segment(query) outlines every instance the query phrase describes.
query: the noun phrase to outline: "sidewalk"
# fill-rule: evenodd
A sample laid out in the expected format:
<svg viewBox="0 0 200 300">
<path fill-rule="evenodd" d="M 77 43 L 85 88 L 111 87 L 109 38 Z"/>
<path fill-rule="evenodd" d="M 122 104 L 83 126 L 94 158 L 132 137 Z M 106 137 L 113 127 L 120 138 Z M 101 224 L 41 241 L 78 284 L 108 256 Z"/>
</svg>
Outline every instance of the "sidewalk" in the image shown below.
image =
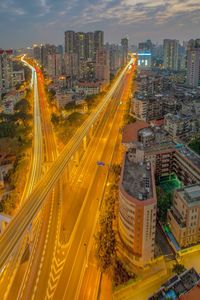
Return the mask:
<svg viewBox="0 0 200 300">
<path fill-rule="evenodd" d="M 113 300 L 129 300 L 127 299 L 134 300 L 145 300 L 150 296 L 170 277 L 171 273 L 171 272 L 166 269 L 168 268 L 164 268 L 159 270 L 153 274 L 152 275 L 148 274 L 146 274 L 145 278 L 141 278 L 131 284 L 124 286 L 113 292 Z"/>
<path fill-rule="evenodd" d="M 102 275 L 101 279 L 101 283 L 99 293 L 99 298 L 98 296 L 97 300 L 112 300 L 112 283 L 108 276 L 104 274 L 105 275 Z"/>
<path fill-rule="evenodd" d="M 116 300 L 134 299 L 134 300 L 138 299 L 139 300 L 145 299 L 156 291 L 165 280 L 168 279 L 171 274 L 171 273 L 168 269 L 164 260 L 163 258 L 161 261 L 156 262 L 149 268 L 145 270 L 141 270 L 136 281 L 125 286 L 120 287 L 113 292 L 113 299 Z"/>
</svg>

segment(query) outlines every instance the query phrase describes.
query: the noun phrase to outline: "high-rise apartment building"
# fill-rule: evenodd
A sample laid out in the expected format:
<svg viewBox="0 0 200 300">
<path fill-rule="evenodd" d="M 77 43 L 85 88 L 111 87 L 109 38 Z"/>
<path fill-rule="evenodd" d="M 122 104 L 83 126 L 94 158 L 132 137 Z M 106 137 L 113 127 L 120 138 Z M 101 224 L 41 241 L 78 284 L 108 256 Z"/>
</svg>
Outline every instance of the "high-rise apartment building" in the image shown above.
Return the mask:
<svg viewBox="0 0 200 300">
<path fill-rule="evenodd" d="M 55 54 L 57 51 L 57 47 L 55 45 L 45 44 L 43 45 L 41 45 L 41 55 L 40 53 L 41 57 L 41 65 L 45 68 L 47 69 L 48 65 L 48 55 L 51 54 Z"/>
<path fill-rule="evenodd" d="M 178 69 L 178 57 L 179 41 L 177 40 L 165 39 L 163 44 L 164 60 L 164 68 L 173 71 L 177 71 Z"/>
<path fill-rule="evenodd" d="M 104 44 L 104 32 L 102 31 L 95 31 L 94 34 L 94 48 L 95 52 L 100 48 L 102 48 Z"/>
<path fill-rule="evenodd" d="M 114 45 L 108 45 L 108 48 L 107 46 L 110 56 L 110 73 L 114 75 L 115 74 L 116 74 L 118 70 L 119 70 L 122 65 L 122 55 L 120 46 L 118 45 L 112 44 Z"/>
<path fill-rule="evenodd" d="M 12 87 L 13 83 L 13 64 L 11 60 L 11 55 L 13 54 L 13 50 L 6 50 L 0 49 L 0 95 L 2 92 L 6 92 Z"/>
<path fill-rule="evenodd" d="M 90 60 L 94 59 L 94 33 L 92 32 L 87 32 L 85 35 L 85 53 L 86 59 L 90 59 Z"/>
<path fill-rule="evenodd" d="M 153 169 L 150 162 L 144 162 L 143 151 L 132 149 L 130 149 L 125 155 L 122 168 L 119 192 L 119 206 L 118 229 L 119 235 L 121 242 L 121 246 L 119 246 L 119 250 L 122 260 L 128 261 L 130 266 L 135 265 L 143 267 L 154 259 L 155 237 L 156 215 L 156 208 L 157 202 Z"/>
<path fill-rule="evenodd" d="M 199 231 L 200 225 L 200 187 L 199 183 L 194 185 L 188 186 L 181 189 L 175 190 L 174 194 L 172 207 L 168 211 L 168 223 L 173 234 L 180 247 L 186 247 L 192 244 L 194 244 L 200 241 L 200 229 Z"/>
<path fill-rule="evenodd" d="M 126 37 L 121 39 L 122 53 L 122 63 L 124 66 L 127 62 L 128 56 L 128 38 Z"/>
<path fill-rule="evenodd" d="M 78 65 L 79 67 L 78 61 L 78 57 L 77 53 L 65 53 L 64 56 L 64 74 L 73 78 L 73 77 L 77 77 L 79 72 L 79 70 Z"/>
<path fill-rule="evenodd" d="M 90 79 L 93 73 L 92 60 L 95 65 L 96 56 L 96 52 L 103 47 L 104 43 L 104 32 L 102 31 L 89 32 L 87 33 L 82 32 L 66 31 L 65 34 L 65 54 L 68 54 L 64 56 L 66 74 L 72 74 L 69 76 L 77 76 L 77 80 L 78 79 L 88 78 L 88 73 Z M 99 77 L 103 77 L 99 74 L 105 71 L 105 66 L 102 72 L 98 71 Z M 90 63 L 86 63 L 86 61 L 90 61 Z M 102 76 L 107 78 L 109 76 Z M 84 74 L 85 70 L 87 74 Z M 93 80 L 96 78 L 94 76 Z M 100 66 L 99 69 L 100 71 Z"/>
<path fill-rule="evenodd" d="M 138 50 L 139 52 L 143 52 L 150 51 L 150 47 L 149 43 L 145 42 L 140 42 L 138 45 Z"/>
<path fill-rule="evenodd" d="M 36 44 L 34 44 L 33 47 L 33 55 L 34 59 L 35 59 L 39 62 L 41 62 L 41 46 Z"/>
<path fill-rule="evenodd" d="M 73 31 L 66 31 L 65 34 L 65 53 L 76 53 L 76 33 Z"/>
<path fill-rule="evenodd" d="M 79 61 L 79 79 L 84 81 L 90 82 L 94 81 L 95 77 L 95 62 L 90 60 L 81 60 L 83 61 Z"/>
<path fill-rule="evenodd" d="M 61 75 L 62 73 L 62 55 L 57 53 L 53 53 L 55 54 L 48 54 L 48 74 L 51 78 L 55 78 Z"/>
<path fill-rule="evenodd" d="M 63 55 L 63 45 L 58 45 L 56 48 L 56 52 L 62 55 Z"/>
<path fill-rule="evenodd" d="M 110 70 L 109 55 L 109 51 L 104 48 L 98 48 L 96 52 L 96 67 L 95 65 L 96 72 L 96 76 L 95 76 L 98 81 L 104 81 L 105 83 L 109 83 L 110 79 Z"/>
<path fill-rule="evenodd" d="M 77 32 L 76 35 L 76 51 L 78 55 L 79 60 L 81 60 L 82 58 L 82 60 L 86 58 L 86 34 L 83 32 Z"/>
<path fill-rule="evenodd" d="M 187 56 L 187 84 L 192 87 L 199 87 L 200 85 L 200 41 L 199 39 L 194 41 L 195 40 L 190 41 L 188 45 Z"/>
</svg>

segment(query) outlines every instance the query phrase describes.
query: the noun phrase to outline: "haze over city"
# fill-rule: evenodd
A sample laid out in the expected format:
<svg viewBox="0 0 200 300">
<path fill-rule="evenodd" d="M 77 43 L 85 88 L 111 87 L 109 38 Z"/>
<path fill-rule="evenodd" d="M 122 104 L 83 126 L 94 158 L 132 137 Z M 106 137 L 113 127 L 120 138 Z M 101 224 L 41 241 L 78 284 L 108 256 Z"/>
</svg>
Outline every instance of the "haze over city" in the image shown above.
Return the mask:
<svg viewBox="0 0 200 300">
<path fill-rule="evenodd" d="M 200 8 L 199 0 L 184 0 L 186 1 L 174 0 L 165 1 L 159 0 L 150 1 L 122 0 L 83 0 L 79 1 L 75 0 L 38 0 L 34 1 L 18 0 L 6 0 L 0 2 L 0 25 L 2 29 L 0 35 L 0 46 L 17 48 L 30 45 L 33 43 L 62 43 L 62 32 L 65 30 L 87 31 L 100 29 L 105 31 L 105 41 L 114 42 L 118 42 L 118 35 L 128 35 L 131 43 L 135 44 L 141 40 L 149 37 L 156 42 L 161 42 L 163 38 L 177 38 L 180 40 L 185 40 L 189 39 L 191 35 L 197 39 L 199 32 Z"/>
</svg>

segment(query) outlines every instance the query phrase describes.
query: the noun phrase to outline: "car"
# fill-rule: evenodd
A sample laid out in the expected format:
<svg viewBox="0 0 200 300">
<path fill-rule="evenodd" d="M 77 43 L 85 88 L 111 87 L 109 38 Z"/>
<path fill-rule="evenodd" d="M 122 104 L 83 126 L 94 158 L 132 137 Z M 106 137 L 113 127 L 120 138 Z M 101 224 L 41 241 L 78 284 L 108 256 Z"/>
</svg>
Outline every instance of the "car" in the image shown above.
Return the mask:
<svg viewBox="0 0 200 300">
<path fill-rule="evenodd" d="M 100 166 L 105 166 L 105 163 L 101 161 L 97 161 L 97 165 Z"/>
</svg>

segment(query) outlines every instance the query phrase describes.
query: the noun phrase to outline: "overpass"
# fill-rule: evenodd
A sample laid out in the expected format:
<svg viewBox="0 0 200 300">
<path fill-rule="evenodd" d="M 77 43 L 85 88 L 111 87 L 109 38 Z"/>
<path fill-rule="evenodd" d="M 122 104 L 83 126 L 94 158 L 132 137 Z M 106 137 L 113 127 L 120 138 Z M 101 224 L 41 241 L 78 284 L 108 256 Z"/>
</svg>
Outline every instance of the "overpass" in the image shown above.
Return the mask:
<svg viewBox="0 0 200 300">
<path fill-rule="evenodd" d="M 9 258 L 12 251 L 16 248 L 24 234 L 26 234 L 29 225 L 37 215 L 43 205 L 48 194 L 54 186 L 65 169 L 71 159 L 78 150 L 79 146 L 83 142 L 85 137 L 101 115 L 101 114 L 107 106 L 111 100 L 114 93 L 116 89 L 120 83 L 130 65 L 133 63 L 132 59 L 119 76 L 108 93 L 94 111 L 82 125 L 77 131 L 70 141 L 66 146 L 57 159 L 52 164 L 48 171 L 40 181 L 36 185 L 31 193 L 24 202 L 21 208 L 17 213 L 8 226 L 0 238 L 0 269 L 4 266 Z"/>
</svg>

